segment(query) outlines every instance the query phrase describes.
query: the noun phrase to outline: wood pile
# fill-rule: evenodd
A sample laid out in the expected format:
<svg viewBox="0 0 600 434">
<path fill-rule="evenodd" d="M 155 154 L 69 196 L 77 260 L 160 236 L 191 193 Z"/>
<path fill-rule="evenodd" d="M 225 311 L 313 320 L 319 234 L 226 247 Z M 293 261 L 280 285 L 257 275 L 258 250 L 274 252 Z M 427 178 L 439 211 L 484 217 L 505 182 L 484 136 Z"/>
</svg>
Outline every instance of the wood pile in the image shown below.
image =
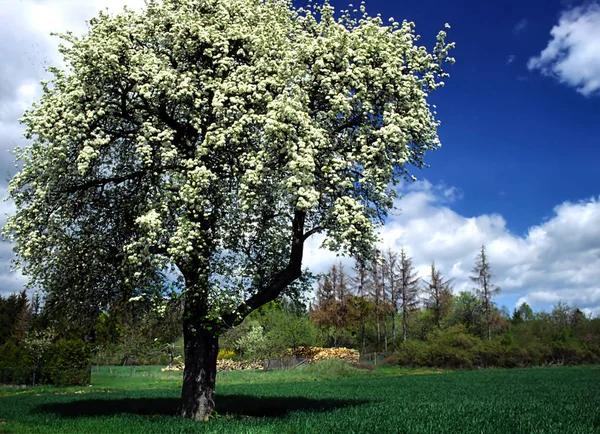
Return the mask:
<svg viewBox="0 0 600 434">
<path fill-rule="evenodd" d="M 353 349 L 343 348 L 302 347 L 286 350 L 286 356 L 294 356 L 301 359 L 306 359 L 306 363 L 312 363 L 323 360 L 329 360 L 333 359 L 344 360 L 355 365 L 359 363 L 359 352 Z M 263 370 L 263 362 L 251 361 L 236 361 L 229 359 L 217 359 L 217 371 L 252 370 Z M 183 363 L 179 362 L 169 367 L 165 367 L 160 371 L 183 371 L 184 367 Z"/>
<path fill-rule="evenodd" d="M 178 363 L 166 367 L 161 369 L 161 372 L 178 371 L 183 371 L 184 367 L 184 365 L 182 362 L 178 362 Z"/>
<path fill-rule="evenodd" d="M 313 363 L 322 360 L 326 360 L 335 359 L 344 360 L 350 363 L 359 363 L 359 353 L 357 350 L 345 348 L 333 348 L 311 347 L 298 347 L 295 349 L 288 349 L 287 351 L 288 355 L 295 355 L 296 357 L 308 359 L 306 363 Z"/>
<path fill-rule="evenodd" d="M 234 361 L 230 359 L 221 359 L 217 361 L 217 372 L 223 371 L 244 370 L 250 370 L 257 369 L 262 370 L 263 366 L 262 362 L 248 361 Z M 168 366 L 161 369 L 162 372 L 175 371 L 183 371 L 185 367 L 183 363 L 172 364 L 171 368 Z"/>
<path fill-rule="evenodd" d="M 254 369 L 263 370 L 263 362 L 251 361 L 234 361 L 230 359 L 223 359 L 221 360 L 217 360 L 217 371 L 222 371 L 245 370 L 256 370 Z"/>
</svg>

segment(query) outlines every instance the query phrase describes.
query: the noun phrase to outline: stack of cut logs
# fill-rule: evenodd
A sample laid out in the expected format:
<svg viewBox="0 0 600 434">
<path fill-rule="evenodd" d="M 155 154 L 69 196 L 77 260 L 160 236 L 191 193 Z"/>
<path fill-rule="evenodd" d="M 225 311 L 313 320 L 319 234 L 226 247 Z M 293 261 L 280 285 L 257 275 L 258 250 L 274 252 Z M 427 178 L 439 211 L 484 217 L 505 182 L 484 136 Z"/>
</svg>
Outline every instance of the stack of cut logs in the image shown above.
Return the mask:
<svg viewBox="0 0 600 434">
<path fill-rule="evenodd" d="M 257 369 L 262 370 L 263 366 L 262 362 L 246 361 L 234 361 L 230 359 L 221 359 L 217 361 L 217 371 L 248 370 Z M 174 364 L 170 367 L 168 366 L 160 370 L 163 372 L 172 371 L 184 371 L 184 363 L 177 363 L 179 364 Z"/>
<path fill-rule="evenodd" d="M 306 359 L 306 363 L 312 363 L 323 360 L 337 359 L 346 361 L 354 364 L 359 362 L 359 352 L 353 349 L 343 348 L 302 347 L 286 350 L 286 356 L 296 356 L 297 358 Z M 217 371 L 248 370 L 256 369 L 263 370 L 263 363 L 254 361 L 234 361 L 230 359 L 219 359 L 217 362 Z M 180 362 L 169 367 L 164 368 L 160 371 L 182 371 L 184 368 L 184 364 Z"/>
<path fill-rule="evenodd" d="M 287 349 L 287 355 L 295 355 L 296 357 L 308 359 L 306 363 L 311 363 L 323 360 L 337 359 L 346 361 L 350 363 L 359 363 L 359 353 L 357 350 L 345 348 L 332 348 L 310 347 L 298 347 L 295 349 Z"/>
</svg>

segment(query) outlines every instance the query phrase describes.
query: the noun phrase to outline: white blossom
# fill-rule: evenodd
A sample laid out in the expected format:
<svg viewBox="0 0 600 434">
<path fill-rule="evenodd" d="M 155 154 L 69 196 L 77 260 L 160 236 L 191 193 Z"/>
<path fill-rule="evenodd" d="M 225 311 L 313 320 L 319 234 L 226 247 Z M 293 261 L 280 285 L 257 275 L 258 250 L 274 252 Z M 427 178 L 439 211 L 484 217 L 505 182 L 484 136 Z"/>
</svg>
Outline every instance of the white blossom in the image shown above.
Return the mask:
<svg viewBox="0 0 600 434">
<path fill-rule="evenodd" d="M 244 301 L 268 284 L 289 262 L 294 217 L 302 214 L 306 232 L 313 228 L 326 234 L 325 246 L 360 257 L 371 253 L 377 240 L 377 230 L 396 195 L 392 186 L 402 178 L 415 179 L 409 166 L 423 167 L 425 152 L 438 149 L 437 122 L 427 101 L 431 92 L 444 84 L 443 62 L 453 62 L 445 31 L 440 31 L 432 51 L 420 46 L 412 22 L 391 20 L 386 27 L 379 16 L 368 16 L 364 3 L 353 12 L 353 5 L 337 19 L 331 4 L 297 10 L 287 1 L 221 0 L 204 4 L 195 0 L 166 0 L 148 3 L 142 14 L 127 10 L 114 16 L 102 13 L 90 21 L 90 31 L 80 38 L 66 33 L 62 50 L 68 69 L 49 68 L 55 78 L 43 83 L 43 97 L 22 117 L 30 145 L 16 152 L 23 168 L 10 182 L 9 193 L 17 208 L 3 232 L 17 244 L 18 264 L 33 284 L 60 292 L 66 276 L 74 276 L 69 290 L 87 291 L 100 285 L 116 285 L 130 292 L 147 283 L 152 270 L 174 267 L 187 279 L 186 293 L 207 305 L 207 318 L 215 323 L 244 306 Z"/>
</svg>

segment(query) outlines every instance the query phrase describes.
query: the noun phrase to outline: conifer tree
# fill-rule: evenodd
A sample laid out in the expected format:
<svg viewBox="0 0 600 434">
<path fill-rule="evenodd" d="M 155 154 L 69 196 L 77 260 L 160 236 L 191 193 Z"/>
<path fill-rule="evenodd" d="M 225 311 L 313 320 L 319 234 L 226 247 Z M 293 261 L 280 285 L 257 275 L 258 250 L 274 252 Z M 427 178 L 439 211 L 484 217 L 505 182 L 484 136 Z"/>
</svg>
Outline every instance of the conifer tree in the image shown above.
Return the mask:
<svg viewBox="0 0 600 434">
<path fill-rule="evenodd" d="M 397 334 L 396 328 L 396 318 L 398 311 L 398 301 L 400 298 L 400 292 L 398 270 L 398 257 L 397 253 L 388 248 L 384 255 L 384 273 L 385 281 L 384 288 L 386 288 L 386 292 L 389 297 L 389 312 L 391 320 L 391 334 L 392 342 L 395 346 Z"/>
<path fill-rule="evenodd" d="M 493 276 L 484 245 L 482 245 L 479 254 L 477 255 L 475 264 L 472 270 L 473 275 L 469 277 L 475 285 L 473 288 L 474 293 L 482 303 L 482 307 L 486 322 L 487 339 L 491 341 L 491 333 L 492 311 L 494 304 L 492 298 L 500 292 L 500 288 L 492 283 Z"/>
<path fill-rule="evenodd" d="M 350 284 L 354 294 L 353 303 L 353 308 L 357 314 L 357 318 L 359 322 L 361 347 L 361 352 L 365 352 L 366 348 L 366 327 L 369 314 L 371 310 L 371 305 L 368 284 L 369 286 L 368 272 L 367 268 L 361 263 L 357 261 L 353 269 L 355 274 L 350 279 Z"/>
<path fill-rule="evenodd" d="M 448 311 L 452 298 L 452 287 L 451 280 L 445 280 L 442 276 L 440 272 L 432 261 L 430 278 L 429 282 L 425 282 L 423 289 L 425 294 L 425 306 L 433 312 L 434 318 L 434 322 L 439 330 L 441 327 L 441 320 Z"/>
<path fill-rule="evenodd" d="M 399 287 L 401 307 L 403 323 L 403 341 L 407 341 L 408 329 L 408 317 L 411 310 L 417 305 L 418 301 L 419 287 L 418 285 L 419 279 L 412 264 L 412 258 L 408 256 L 403 247 L 400 253 L 400 259 L 398 264 L 399 272 Z"/>
</svg>

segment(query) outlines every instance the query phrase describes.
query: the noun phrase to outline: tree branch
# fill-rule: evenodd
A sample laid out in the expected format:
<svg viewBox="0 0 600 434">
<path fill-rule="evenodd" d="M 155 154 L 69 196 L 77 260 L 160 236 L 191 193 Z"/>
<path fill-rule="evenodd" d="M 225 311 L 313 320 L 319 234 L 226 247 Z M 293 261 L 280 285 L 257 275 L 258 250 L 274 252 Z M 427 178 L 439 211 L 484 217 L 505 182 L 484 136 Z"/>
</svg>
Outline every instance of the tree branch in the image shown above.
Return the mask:
<svg viewBox="0 0 600 434">
<path fill-rule="evenodd" d="M 66 190 L 69 193 L 73 193 L 79 191 L 85 190 L 90 188 L 100 186 L 104 186 L 108 184 L 118 184 L 130 180 L 139 178 L 145 175 L 147 171 L 138 171 L 125 175 L 112 177 L 100 179 L 93 180 L 77 185 L 71 187 Z"/>
<path fill-rule="evenodd" d="M 141 170 L 124 175 L 92 180 L 86 182 L 82 184 L 76 185 L 71 187 L 66 190 L 67 193 L 72 193 L 95 187 L 108 185 L 109 184 L 119 184 L 126 181 L 140 178 L 149 173 L 153 173 L 159 170 L 161 174 L 168 170 L 186 170 L 186 168 L 176 164 L 144 170 Z"/>
<path fill-rule="evenodd" d="M 317 233 L 318 233 L 324 230 L 324 228 L 320 226 L 316 226 L 307 232 L 303 235 L 303 241 L 304 241 L 314 234 Z"/>
<path fill-rule="evenodd" d="M 249 313 L 267 303 L 277 298 L 286 287 L 300 277 L 302 273 L 302 264 L 304 241 L 305 239 L 304 228 L 306 213 L 302 211 L 295 211 L 292 234 L 292 245 L 288 265 L 280 272 L 276 274 L 269 285 L 261 289 L 255 294 L 250 297 L 237 308 L 233 313 L 223 316 L 221 327 L 231 327 L 240 323 Z"/>
</svg>

